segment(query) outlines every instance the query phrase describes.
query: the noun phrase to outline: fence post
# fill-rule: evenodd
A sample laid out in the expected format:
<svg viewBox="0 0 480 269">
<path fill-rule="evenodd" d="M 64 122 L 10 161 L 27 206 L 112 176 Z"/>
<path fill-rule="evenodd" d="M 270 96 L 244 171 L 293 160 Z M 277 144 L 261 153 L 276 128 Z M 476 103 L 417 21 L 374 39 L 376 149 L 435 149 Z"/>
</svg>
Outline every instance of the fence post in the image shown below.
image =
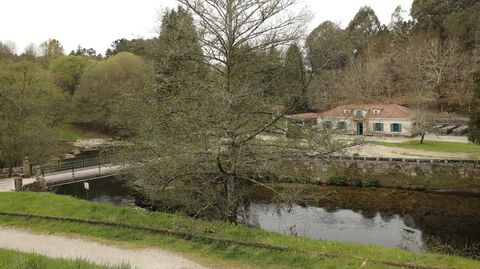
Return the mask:
<svg viewBox="0 0 480 269">
<path fill-rule="evenodd" d="M 32 176 L 31 165 L 28 157 L 25 157 L 23 161 L 23 173 L 24 177 L 29 178 Z"/>
<path fill-rule="evenodd" d="M 14 178 L 14 188 L 16 192 L 19 191 L 21 191 L 23 186 L 23 179 L 20 177 L 16 178 Z"/>
</svg>

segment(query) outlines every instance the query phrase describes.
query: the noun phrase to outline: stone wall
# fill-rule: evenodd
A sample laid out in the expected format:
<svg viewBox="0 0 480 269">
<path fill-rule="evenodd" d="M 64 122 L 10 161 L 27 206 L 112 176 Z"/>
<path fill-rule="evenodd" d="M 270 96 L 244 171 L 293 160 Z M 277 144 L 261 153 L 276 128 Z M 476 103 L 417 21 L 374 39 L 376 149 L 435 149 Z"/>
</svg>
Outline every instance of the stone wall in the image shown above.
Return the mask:
<svg viewBox="0 0 480 269">
<path fill-rule="evenodd" d="M 389 187 L 416 188 L 472 189 L 480 189 L 480 160 L 442 160 L 434 159 L 430 160 L 418 159 L 384 158 L 358 157 L 329 157 L 327 158 L 310 158 L 299 161 L 285 160 L 280 163 L 277 170 L 279 175 L 286 175 L 284 179 L 292 181 L 301 181 L 319 183 L 327 183 L 331 178 L 340 176 L 352 179 L 365 180 L 376 180 L 383 186 Z"/>
</svg>

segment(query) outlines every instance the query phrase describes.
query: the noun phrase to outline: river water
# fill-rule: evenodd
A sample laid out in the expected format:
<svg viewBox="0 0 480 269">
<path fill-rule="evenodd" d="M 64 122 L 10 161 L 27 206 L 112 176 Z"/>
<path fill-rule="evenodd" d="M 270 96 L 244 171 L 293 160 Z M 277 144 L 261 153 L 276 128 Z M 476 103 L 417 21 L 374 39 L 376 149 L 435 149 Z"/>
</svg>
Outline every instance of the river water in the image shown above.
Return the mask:
<svg viewBox="0 0 480 269">
<path fill-rule="evenodd" d="M 431 249 L 432 241 L 442 241 L 457 247 L 480 243 L 480 198 L 471 196 L 446 195 L 384 189 L 370 189 L 339 187 L 296 185 L 295 190 L 302 189 L 301 194 L 309 206 L 294 205 L 286 208 L 270 202 L 268 195 L 261 191 L 253 192 L 251 204 L 246 209 L 245 220 L 249 225 L 270 231 L 296 236 L 302 236 L 317 239 L 362 243 L 420 251 Z M 84 182 L 58 187 L 54 193 L 68 195 L 101 203 L 116 205 L 135 206 L 135 200 L 131 195 L 131 189 L 118 180 L 111 178 L 90 181 L 86 190 Z"/>
</svg>

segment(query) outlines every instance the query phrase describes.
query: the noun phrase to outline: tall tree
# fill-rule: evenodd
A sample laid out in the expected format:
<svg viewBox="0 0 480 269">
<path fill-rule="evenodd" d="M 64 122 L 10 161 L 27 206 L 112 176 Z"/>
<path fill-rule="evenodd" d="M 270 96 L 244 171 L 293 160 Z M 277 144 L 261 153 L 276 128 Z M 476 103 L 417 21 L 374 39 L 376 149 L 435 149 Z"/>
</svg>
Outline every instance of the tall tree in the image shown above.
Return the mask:
<svg viewBox="0 0 480 269">
<path fill-rule="evenodd" d="M 2 61 L 0 67 L 0 159 L 5 160 L 9 168 L 19 165 L 25 156 L 29 156 L 31 161 L 40 162 L 50 157 L 55 146 L 53 142 L 55 138 L 55 132 L 54 125 L 61 115 L 57 114 L 63 112 L 56 107 L 65 101 L 64 97 L 59 89 L 55 88 L 50 82 L 48 75 L 42 68 L 32 63 L 23 61 L 22 62 Z"/>
<path fill-rule="evenodd" d="M 285 104 L 295 104 L 295 107 L 292 108 L 292 112 L 304 112 L 308 110 L 308 103 L 306 95 L 305 86 L 307 80 L 305 66 L 302 53 L 299 46 L 295 43 L 290 45 L 287 51 L 285 56 L 285 60 L 283 68 L 283 83 L 282 87 L 284 87 L 286 95 L 284 100 Z"/>
<path fill-rule="evenodd" d="M 13 57 L 15 52 L 13 48 L 8 43 L 0 42 L 0 59 L 12 58 Z"/>
<path fill-rule="evenodd" d="M 40 51 L 41 55 L 43 58 L 43 64 L 47 67 L 49 66 L 54 59 L 60 56 L 64 55 L 64 49 L 60 42 L 58 40 L 54 39 L 49 39 L 40 44 Z"/>
<path fill-rule="evenodd" d="M 347 36 L 344 30 L 342 29 L 336 24 L 330 21 L 326 21 L 321 24 L 310 33 L 306 40 L 306 44 L 308 51 L 308 56 L 311 67 L 314 73 L 318 74 L 321 70 L 340 69 L 345 67 L 348 61 L 350 55 L 347 42 Z"/>
<path fill-rule="evenodd" d="M 143 112 L 143 108 L 151 96 L 151 81 L 153 77 L 151 69 L 141 58 L 130 53 L 123 52 L 118 54 L 87 69 L 82 77 L 74 95 L 77 114 L 76 119 L 79 123 L 96 127 L 101 128 L 105 131 L 114 133 L 116 132 L 121 135 L 130 135 L 136 131 L 136 126 Z"/>
<path fill-rule="evenodd" d="M 477 70 L 471 74 L 471 84 L 474 92 L 474 96 L 471 103 L 470 110 L 469 134 L 469 140 L 476 144 L 480 144 L 480 68 L 477 68 Z"/>
<path fill-rule="evenodd" d="M 447 37 L 445 29 L 444 21 L 451 13 L 456 12 L 472 7 L 479 2 L 476 0 L 447 0 L 449 1 L 441 0 L 414 0 L 412 4 L 411 13 L 414 20 L 416 20 L 416 28 L 421 31 L 426 32 L 433 32 L 442 40 Z"/>
<path fill-rule="evenodd" d="M 157 106 L 147 115 L 144 130 L 124 156 L 127 163 L 143 163 L 133 174 L 144 182 L 147 195 L 152 198 L 161 198 L 163 190 L 174 189 L 177 195 L 184 194 L 190 211 L 194 217 L 208 213 L 221 219 L 236 222 L 249 188 L 253 184 L 267 185 L 259 178 L 272 173 L 273 155 L 277 159 L 283 154 L 293 157 L 295 152 L 278 152 L 260 140 L 259 136 L 273 129 L 276 122 L 283 117 L 284 113 L 272 113 L 273 104 L 269 102 L 261 83 L 252 78 L 258 70 L 251 66 L 258 66 L 258 58 L 245 56 L 264 53 L 274 47 L 286 46 L 298 40 L 305 24 L 305 16 L 301 14 L 292 14 L 290 8 L 297 2 L 293 0 L 272 0 L 268 1 L 246 0 L 179 0 L 181 4 L 195 16 L 199 29 L 205 66 L 209 70 L 207 82 L 201 91 L 164 93 Z M 320 141 L 331 141 L 326 139 L 307 145 L 317 146 L 329 144 Z M 322 154 L 328 152 L 324 147 L 315 153 Z M 294 104 L 289 104 L 286 111 L 290 111 Z"/>
<path fill-rule="evenodd" d="M 376 34 L 380 31 L 381 24 L 374 10 L 369 7 L 370 6 L 366 6 L 361 8 L 356 14 L 353 19 L 349 24 L 347 28 L 355 50 L 361 53 L 368 49 L 370 39 Z"/>
<path fill-rule="evenodd" d="M 199 38 L 194 24 L 192 15 L 183 7 L 179 7 L 175 10 L 167 11 L 163 16 L 158 39 L 155 45 L 155 49 L 152 56 L 154 63 L 159 94 L 169 93 L 201 87 L 202 82 L 204 82 L 207 74 L 207 69 L 205 68 L 203 54 Z"/>
<path fill-rule="evenodd" d="M 445 28 L 445 32 L 449 39 L 459 44 L 463 50 L 468 51 L 474 51 L 480 47 L 480 2 L 470 8 L 458 9 L 454 12 L 448 15 L 444 20 L 443 24 Z"/>
<path fill-rule="evenodd" d="M 88 64 L 88 60 L 81 56 L 61 56 L 53 61 L 49 69 L 53 79 L 57 86 L 58 86 L 65 91 L 73 95 L 75 91 L 75 89 L 79 83 L 84 71 Z"/>
</svg>

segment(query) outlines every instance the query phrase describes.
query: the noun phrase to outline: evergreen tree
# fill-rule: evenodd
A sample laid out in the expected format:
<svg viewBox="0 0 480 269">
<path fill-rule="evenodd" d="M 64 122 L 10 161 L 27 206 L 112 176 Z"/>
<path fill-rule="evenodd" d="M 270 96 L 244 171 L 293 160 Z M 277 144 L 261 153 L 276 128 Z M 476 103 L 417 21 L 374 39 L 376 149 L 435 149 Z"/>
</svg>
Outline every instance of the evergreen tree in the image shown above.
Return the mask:
<svg viewBox="0 0 480 269">
<path fill-rule="evenodd" d="M 348 60 L 347 41 L 345 31 L 341 29 L 338 25 L 330 21 L 325 21 L 312 31 L 307 38 L 306 43 L 308 50 L 308 55 L 311 66 L 314 73 L 317 73 L 321 70 L 340 69 L 346 66 Z"/>
<path fill-rule="evenodd" d="M 178 7 L 178 9 L 169 11 L 164 14 L 160 30 L 160 35 L 156 43 L 155 50 L 153 57 L 159 94 L 163 92 L 174 92 L 182 89 L 186 90 L 200 87 L 205 80 L 207 73 L 203 63 L 204 61 L 202 54 L 201 46 L 198 39 L 198 35 L 191 14 L 182 7 Z"/>
<path fill-rule="evenodd" d="M 302 52 L 297 44 L 292 44 L 288 49 L 285 56 L 285 61 L 283 71 L 283 86 L 285 90 L 285 103 L 294 103 L 295 107 L 293 108 L 293 112 L 305 112 L 308 108 L 308 103 L 306 97 L 306 95 L 303 91 L 305 83 L 305 78 L 306 74 L 305 69 Z"/>
<path fill-rule="evenodd" d="M 368 49 L 369 45 L 370 38 L 379 32 L 381 28 L 380 22 L 373 9 L 367 6 L 360 9 L 349 24 L 347 28 L 355 50 L 361 53 Z"/>
<path fill-rule="evenodd" d="M 411 13 L 414 20 L 416 20 L 416 29 L 423 32 L 431 31 L 432 32 L 442 39 L 447 38 L 446 28 L 445 30 L 444 20 L 451 14 L 455 12 L 461 12 L 461 11 L 472 7 L 478 4 L 478 0 L 447 0 L 449 1 L 441 0 L 414 0 L 412 4 Z"/>
</svg>

